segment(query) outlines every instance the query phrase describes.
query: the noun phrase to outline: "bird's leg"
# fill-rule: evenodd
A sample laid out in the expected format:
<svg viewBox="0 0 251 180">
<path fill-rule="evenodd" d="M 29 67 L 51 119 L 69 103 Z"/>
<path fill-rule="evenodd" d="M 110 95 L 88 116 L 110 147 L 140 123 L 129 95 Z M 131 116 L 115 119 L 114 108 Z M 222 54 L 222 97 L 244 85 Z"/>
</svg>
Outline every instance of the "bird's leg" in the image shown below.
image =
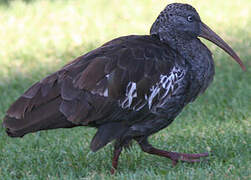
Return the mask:
<svg viewBox="0 0 251 180">
<path fill-rule="evenodd" d="M 173 167 L 174 166 L 176 165 L 178 161 L 188 162 L 191 163 L 198 162 L 202 161 L 198 158 L 205 157 L 206 157 L 209 155 L 208 153 L 192 154 L 179 153 L 175 152 L 170 152 L 162 150 L 155 148 L 150 144 L 148 143 L 147 139 L 139 140 L 138 141 L 138 142 L 142 150 L 147 153 L 156 155 L 166 157 L 172 160 Z"/>
<path fill-rule="evenodd" d="M 115 144 L 113 156 L 112 161 L 112 165 L 111 174 L 114 174 L 116 169 L 117 169 L 118 164 L 118 160 L 122 150 L 122 146 L 120 146 L 116 144 Z"/>
</svg>

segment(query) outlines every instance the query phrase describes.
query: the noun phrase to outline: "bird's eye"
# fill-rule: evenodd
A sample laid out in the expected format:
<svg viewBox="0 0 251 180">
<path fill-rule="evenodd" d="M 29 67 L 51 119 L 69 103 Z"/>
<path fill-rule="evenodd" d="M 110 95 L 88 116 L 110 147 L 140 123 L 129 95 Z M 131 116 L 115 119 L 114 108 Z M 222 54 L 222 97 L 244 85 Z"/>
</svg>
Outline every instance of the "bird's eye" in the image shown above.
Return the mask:
<svg viewBox="0 0 251 180">
<path fill-rule="evenodd" d="M 193 16 L 188 16 L 187 19 L 188 22 L 193 22 L 194 18 L 193 20 Z"/>
</svg>

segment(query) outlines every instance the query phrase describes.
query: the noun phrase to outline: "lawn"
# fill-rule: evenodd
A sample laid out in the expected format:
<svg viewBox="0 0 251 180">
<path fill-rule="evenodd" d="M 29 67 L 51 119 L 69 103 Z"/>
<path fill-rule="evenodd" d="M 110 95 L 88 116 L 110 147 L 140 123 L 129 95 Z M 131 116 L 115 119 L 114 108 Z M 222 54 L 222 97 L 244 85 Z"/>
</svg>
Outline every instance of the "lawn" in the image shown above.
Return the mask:
<svg viewBox="0 0 251 180">
<path fill-rule="evenodd" d="M 123 151 L 119 163 L 119 167 L 116 175 L 110 176 L 111 161 L 113 146 L 110 144 L 96 153 L 90 151 L 89 144 L 96 130 L 89 128 L 78 128 L 63 130 L 44 131 L 27 135 L 20 139 L 13 139 L 6 136 L 4 129 L 0 126 L 0 179 L 67 179 L 183 179 L 251 179 L 251 35 L 251 0 L 222 1 L 216 0 L 206 1 L 194 0 L 178 2 L 188 2 L 196 7 L 203 21 L 207 24 L 232 46 L 243 60 L 247 68 L 246 73 L 224 52 L 211 43 L 204 41 L 214 54 L 216 73 L 214 81 L 208 90 L 193 103 L 187 106 L 181 114 L 170 126 L 151 137 L 150 142 L 157 147 L 167 150 L 190 153 L 210 151 L 210 156 L 207 162 L 196 164 L 179 163 L 176 167 L 172 167 L 170 160 L 146 154 L 135 144 L 131 149 Z M 84 0 L 40 0 L 14 1 L 0 0 L 0 116 L 1 122 L 6 111 L 13 101 L 35 82 L 60 68 L 66 63 L 116 37 L 132 34 L 148 34 L 151 25 L 160 11 L 171 1 L 155 0 L 127 0 L 123 1 L 113 0 L 98 0 L 94 1 Z"/>
</svg>

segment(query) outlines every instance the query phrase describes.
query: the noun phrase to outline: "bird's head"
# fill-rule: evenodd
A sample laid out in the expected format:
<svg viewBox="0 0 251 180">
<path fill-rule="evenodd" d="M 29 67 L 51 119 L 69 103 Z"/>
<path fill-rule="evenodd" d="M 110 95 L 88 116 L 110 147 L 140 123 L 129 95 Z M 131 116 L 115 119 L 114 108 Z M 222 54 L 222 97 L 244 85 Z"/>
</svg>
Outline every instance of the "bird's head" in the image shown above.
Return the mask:
<svg viewBox="0 0 251 180">
<path fill-rule="evenodd" d="M 201 37 L 206 39 L 212 42 L 221 48 L 226 52 L 238 63 L 239 63 L 242 69 L 245 70 L 245 66 L 244 65 L 238 56 L 228 44 L 213 31 L 205 24 L 201 21 L 200 17 L 195 8 L 194 9 L 191 5 L 178 3 L 174 3 L 168 5 L 160 14 L 152 26 L 150 32 L 151 35 L 157 35 L 161 41 L 167 42 L 172 45 L 173 44 L 175 45 L 180 38 L 184 42 L 189 41 L 194 38 Z"/>
</svg>

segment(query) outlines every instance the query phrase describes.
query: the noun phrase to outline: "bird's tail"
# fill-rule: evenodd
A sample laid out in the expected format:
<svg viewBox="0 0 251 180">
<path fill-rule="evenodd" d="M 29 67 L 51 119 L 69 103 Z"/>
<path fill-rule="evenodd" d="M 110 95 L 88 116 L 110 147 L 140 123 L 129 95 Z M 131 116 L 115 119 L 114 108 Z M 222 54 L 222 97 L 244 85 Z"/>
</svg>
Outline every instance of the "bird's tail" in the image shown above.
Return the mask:
<svg viewBox="0 0 251 180">
<path fill-rule="evenodd" d="M 6 129 L 7 134 L 11 137 L 23 137 L 25 134 L 42 130 L 61 128 L 70 128 L 76 126 L 76 125 L 67 120 L 59 110 L 59 108 L 61 101 L 62 101 L 60 97 L 56 97 L 48 102 L 37 107 L 33 107 L 31 111 L 23 113 L 25 114 L 19 118 L 14 116 L 10 117 L 12 116 L 9 114 L 14 114 L 16 113 L 7 113 L 7 114 L 4 119 L 3 124 L 3 125 Z M 9 112 L 11 108 L 16 109 L 18 107 L 22 108 L 25 104 L 25 100 L 21 97 L 10 107 Z"/>
</svg>

